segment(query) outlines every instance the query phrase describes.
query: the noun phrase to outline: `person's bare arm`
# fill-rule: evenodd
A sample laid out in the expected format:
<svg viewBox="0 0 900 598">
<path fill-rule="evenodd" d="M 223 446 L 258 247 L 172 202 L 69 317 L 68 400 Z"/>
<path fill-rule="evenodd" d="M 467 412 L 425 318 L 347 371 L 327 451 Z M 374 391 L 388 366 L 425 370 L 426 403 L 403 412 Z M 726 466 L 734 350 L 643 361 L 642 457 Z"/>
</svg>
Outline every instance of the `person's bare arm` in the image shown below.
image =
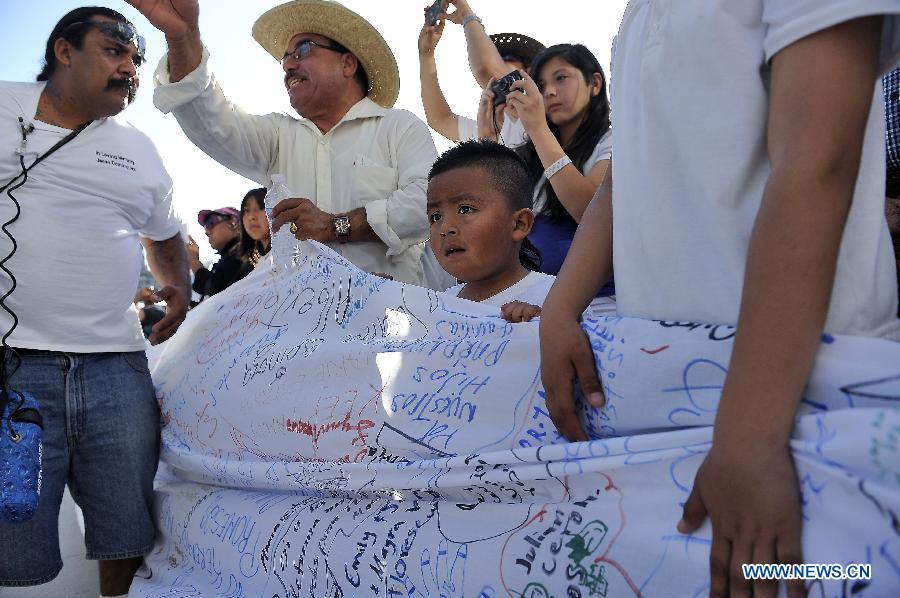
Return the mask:
<svg viewBox="0 0 900 598">
<path fill-rule="evenodd" d="M 421 30 L 418 41 L 420 72 L 421 97 L 428 125 L 444 137 L 452 141 L 459 141 L 458 117 L 452 110 L 444 95 L 439 83 L 435 55 L 436 46 L 439 41 L 446 21 L 442 20 L 435 26 L 429 26 L 426 21 Z"/>
<path fill-rule="evenodd" d="M 507 67 L 481 22 L 477 20 L 471 20 L 464 26 L 464 32 L 467 44 L 467 51 L 470 69 L 480 88 L 484 88 L 491 77 L 499 79 L 508 73 Z M 447 19 L 461 26 L 466 18 L 475 14 L 466 0 L 447 0 L 447 9 L 452 4 L 455 8 L 454 12 L 443 14 Z"/>
<path fill-rule="evenodd" d="M 168 61 L 171 82 L 179 81 L 198 67 L 202 58 L 202 44 L 198 27 L 199 9 L 198 0 L 125 0 L 146 17 L 151 24 L 165 34 L 169 50 Z"/>
<path fill-rule="evenodd" d="M 152 274 L 162 287 L 159 291 L 155 292 L 152 298 L 154 302 L 166 301 L 166 316 L 153 326 L 149 341 L 154 345 L 164 341 L 174 335 L 186 315 L 190 299 L 190 280 L 186 247 L 180 233 L 164 241 L 155 241 L 145 238 L 140 239 L 147 253 L 148 263 Z"/>
<path fill-rule="evenodd" d="M 551 177 L 549 181 L 560 202 L 569 214 L 576 222 L 580 222 L 586 209 L 605 175 L 610 164 L 610 160 L 599 160 L 585 175 L 572 163 L 568 164 Z M 566 154 L 552 133 L 548 129 L 531 138 L 541 161 L 545 168 L 550 166 Z"/>
<path fill-rule="evenodd" d="M 542 307 L 540 326 L 541 374 L 545 392 L 547 409 L 558 430 L 569 440 L 589 440 L 578 418 L 573 393 L 573 380 L 577 378 L 585 397 L 593 406 L 600 407 L 604 402 L 602 388 L 597 375 L 593 351 L 580 323 L 581 315 L 595 295 L 613 273 L 612 250 L 613 223 L 612 218 L 612 169 L 608 168 L 602 183 L 585 211 L 561 270 Z"/>
<path fill-rule="evenodd" d="M 875 84 L 881 18 L 871 17 L 847 22 L 806 37 L 779 52 L 772 60 L 768 130 L 768 153 L 772 169 L 751 237 L 740 312 L 732 356 L 715 423 L 712 449 L 699 469 L 678 530 L 691 534 L 708 515 L 712 521 L 713 537 L 710 559 L 712 596 L 733 594 L 776 595 L 775 582 L 749 582 L 741 575 L 741 563 L 801 563 L 801 522 L 798 483 L 789 446 L 796 410 L 819 346 L 829 306 L 840 244 L 859 167 L 864 131 Z M 803 595 L 803 582 L 790 582 L 789 595 Z"/>
</svg>

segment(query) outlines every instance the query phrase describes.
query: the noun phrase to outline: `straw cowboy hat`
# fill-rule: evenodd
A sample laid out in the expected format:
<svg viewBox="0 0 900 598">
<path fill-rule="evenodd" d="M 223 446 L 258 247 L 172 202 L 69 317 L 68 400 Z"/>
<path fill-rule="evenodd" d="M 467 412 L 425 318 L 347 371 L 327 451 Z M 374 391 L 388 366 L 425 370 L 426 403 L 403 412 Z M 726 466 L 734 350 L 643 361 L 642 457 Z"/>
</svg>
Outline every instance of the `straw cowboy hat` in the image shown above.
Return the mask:
<svg viewBox="0 0 900 598">
<path fill-rule="evenodd" d="M 253 38 L 278 61 L 282 59 L 291 38 L 299 33 L 313 33 L 325 36 L 348 48 L 357 58 L 367 74 L 369 81 L 368 97 L 378 104 L 386 108 L 392 107 L 398 98 L 400 82 L 398 66 L 394 56 L 386 41 L 372 25 L 359 15 L 335 1 L 327 0 L 294 0 L 269 10 L 259 17 L 252 28 Z"/>
</svg>

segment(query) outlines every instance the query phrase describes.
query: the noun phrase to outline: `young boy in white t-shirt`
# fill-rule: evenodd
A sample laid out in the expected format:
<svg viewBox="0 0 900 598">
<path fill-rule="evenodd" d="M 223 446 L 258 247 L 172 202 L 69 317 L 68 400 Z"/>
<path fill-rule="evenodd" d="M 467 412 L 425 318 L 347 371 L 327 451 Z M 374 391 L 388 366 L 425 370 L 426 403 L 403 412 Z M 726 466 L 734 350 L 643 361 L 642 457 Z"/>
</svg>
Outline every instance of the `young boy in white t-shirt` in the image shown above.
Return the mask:
<svg viewBox="0 0 900 598">
<path fill-rule="evenodd" d="M 462 283 L 448 289 L 448 293 L 465 299 L 495 305 L 501 308 L 501 315 L 510 322 L 528 321 L 540 314 L 540 307 L 556 278 L 539 272 L 539 255 L 527 239 L 535 218 L 531 208 L 530 181 L 525 163 L 510 149 L 491 141 L 466 141 L 443 153 L 432 166 L 427 193 L 427 212 L 430 225 L 430 242 L 437 260 L 444 270 Z"/>
</svg>

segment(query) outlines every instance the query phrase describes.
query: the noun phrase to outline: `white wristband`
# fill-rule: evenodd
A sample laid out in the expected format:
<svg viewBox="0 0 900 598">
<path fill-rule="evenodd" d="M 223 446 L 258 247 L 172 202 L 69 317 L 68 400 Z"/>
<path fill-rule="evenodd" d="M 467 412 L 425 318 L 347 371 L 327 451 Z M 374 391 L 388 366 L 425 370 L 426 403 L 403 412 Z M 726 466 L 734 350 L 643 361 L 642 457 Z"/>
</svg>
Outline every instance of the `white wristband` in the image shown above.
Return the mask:
<svg viewBox="0 0 900 598">
<path fill-rule="evenodd" d="M 461 25 L 463 29 L 472 21 L 478 21 L 483 27 L 483 22 L 481 18 L 474 14 L 472 14 L 465 17 Z"/>
<path fill-rule="evenodd" d="M 563 155 L 560 159 L 555 162 L 545 169 L 544 173 L 544 177 L 548 180 L 554 175 L 566 166 L 572 163 L 571 159 L 567 155 Z"/>
</svg>

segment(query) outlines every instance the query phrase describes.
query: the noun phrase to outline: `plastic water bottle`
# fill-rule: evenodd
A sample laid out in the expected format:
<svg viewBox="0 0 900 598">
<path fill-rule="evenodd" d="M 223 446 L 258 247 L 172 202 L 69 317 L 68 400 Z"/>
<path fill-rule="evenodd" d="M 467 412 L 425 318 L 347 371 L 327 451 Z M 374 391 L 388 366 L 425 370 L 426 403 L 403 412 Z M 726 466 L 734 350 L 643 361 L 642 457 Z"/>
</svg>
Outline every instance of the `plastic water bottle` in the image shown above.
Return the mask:
<svg viewBox="0 0 900 598">
<path fill-rule="evenodd" d="M 272 229 L 273 218 L 272 213 L 275 206 L 283 200 L 292 197 L 291 192 L 286 185 L 284 174 L 272 174 L 271 183 L 264 200 L 265 209 L 269 224 L 271 239 L 271 248 L 274 269 L 278 269 L 292 265 L 297 252 L 298 241 L 290 229 L 290 224 L 286 223 L 276 233 Z"/>
</svg>

